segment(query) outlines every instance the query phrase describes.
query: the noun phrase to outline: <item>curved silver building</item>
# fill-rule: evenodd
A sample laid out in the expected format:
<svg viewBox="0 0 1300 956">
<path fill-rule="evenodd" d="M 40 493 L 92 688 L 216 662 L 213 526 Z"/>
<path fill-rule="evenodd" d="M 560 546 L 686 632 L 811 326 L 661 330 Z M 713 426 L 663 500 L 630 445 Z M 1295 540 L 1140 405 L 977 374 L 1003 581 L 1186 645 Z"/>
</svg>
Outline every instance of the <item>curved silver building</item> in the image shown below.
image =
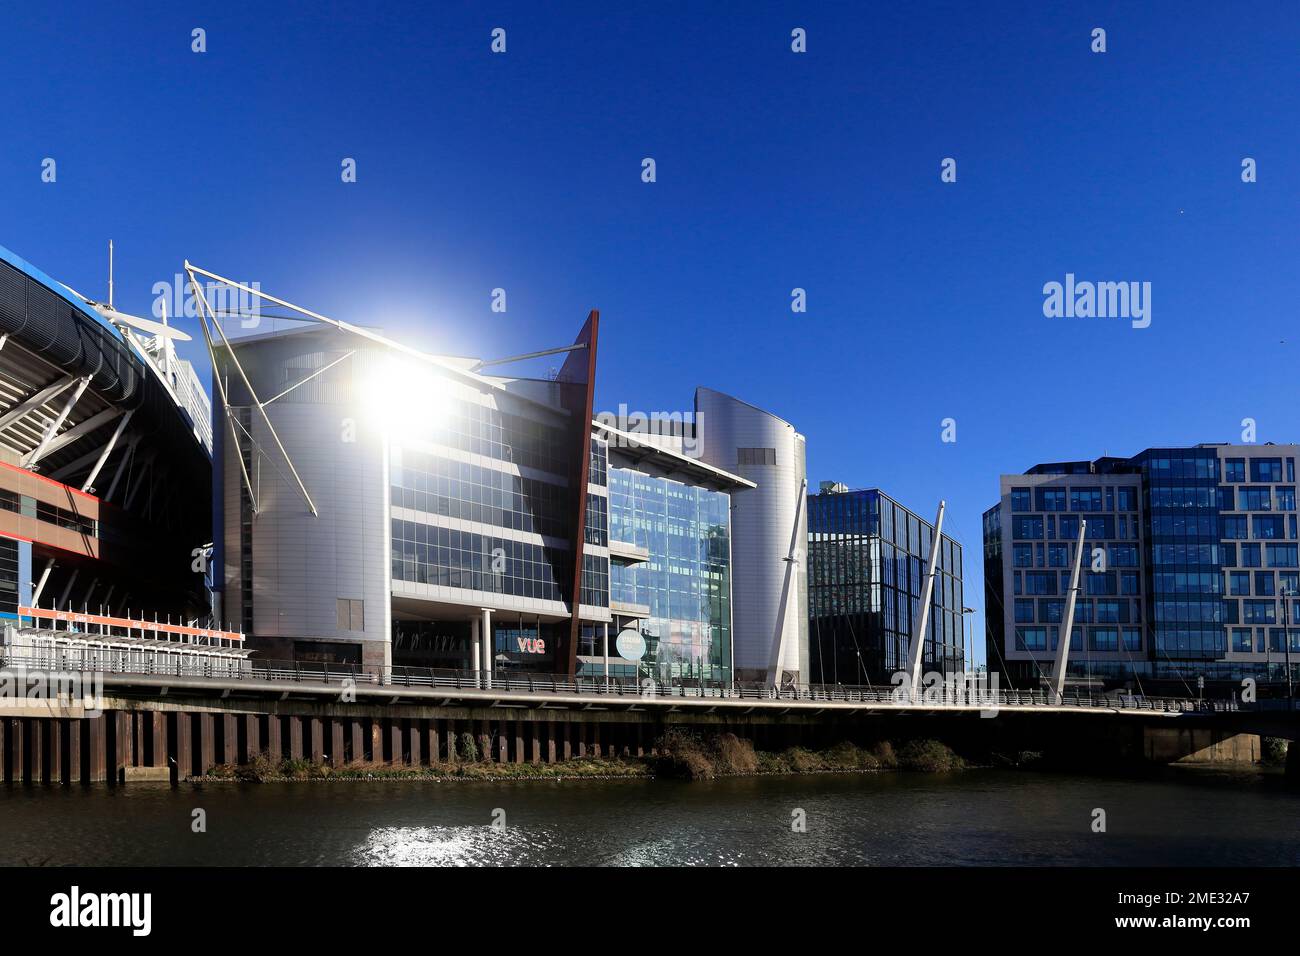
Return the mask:
<svg viewBox="0 0 1300 956">
<path fill-rule="evenodd" d="M 809 673 L 806 588 L 807 494 L 805 439 L 792 425 L 770 413 L 721 392 L 701 387 L 695 392 L 695 438 L 703 461 L 753 481 L 758 487 L 733 492 L 731 526 L 734 650 L 736 680 L 806 680 Z"/>
</svg>

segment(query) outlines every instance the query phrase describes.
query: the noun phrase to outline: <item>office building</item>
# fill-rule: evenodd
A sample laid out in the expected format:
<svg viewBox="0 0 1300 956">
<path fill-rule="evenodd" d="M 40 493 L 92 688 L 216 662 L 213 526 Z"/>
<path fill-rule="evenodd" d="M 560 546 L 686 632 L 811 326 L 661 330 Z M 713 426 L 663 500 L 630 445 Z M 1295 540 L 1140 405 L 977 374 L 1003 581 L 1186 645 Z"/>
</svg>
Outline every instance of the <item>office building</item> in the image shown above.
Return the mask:
<svg viewBox="0 0 1300 956">
<path fill-rule="evenodd" d="M 217 436 L 221 541 L 218 560 L 226 610 L 265 657 L 478 671 L 484 679 L 504 671 L 722 682 L 734 677 L 732 492 L 751 492 L 754 481 L 592 415 L 599 315 L 591 313 L 555 376 L 541 379 L 488 374 L 500 362 L 427 355 L 369 330 L 326 319 L 287 330 L 239 336 L 217 351 Z"/>
<path fill-rule="evenodd" d="M 1132 457 L 1040 464 L 1021 475 L 1000 476 L 1000 502 L 983 515 L 988 662 L 1018 685 L 1036 685 L 1051 670 L 1063 617 L 1080 520 L 1086 522 L 1082 573 L 1070 643 L 1069 680 L 1091 684 L 1124 684 L 1135 690 L 1159 687 L 1182 693 L 1195 688 L 1198 679 L 1237 682 L 1243 678 L 1280 679 L 1289 657 L 1300 663 L 1300 635 L 1295 594 L 1300 593 L 1295 498 L 1297 445 L 1202 444 L 1191 448 L 1150 448 Z"/>
<path fill-rule="evenodd" d="M 818 493 L 808 496 L 808 557 L 809 635 L 811 681 L 818 683 L 854 685 L 890 685 L 895 674 L 907 671 L 909 650 L 917 619 L 935 527 L 878 489 L 852 490 L 837 482 L 823 482 Z M 922 672 L 954 673 L 964 670 L 962 547 L 945 533 L 941 539 L 922 663 Z"/>
</svg>

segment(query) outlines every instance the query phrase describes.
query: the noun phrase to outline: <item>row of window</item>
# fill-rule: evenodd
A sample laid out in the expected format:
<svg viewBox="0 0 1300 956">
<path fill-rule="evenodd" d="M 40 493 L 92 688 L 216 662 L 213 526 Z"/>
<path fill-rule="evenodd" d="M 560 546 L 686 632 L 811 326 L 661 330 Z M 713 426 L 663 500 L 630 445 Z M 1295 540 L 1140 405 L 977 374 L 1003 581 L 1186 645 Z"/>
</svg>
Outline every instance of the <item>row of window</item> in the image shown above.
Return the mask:
<svg viewBox="0 0 1300 956">
<path fill-rule="evenodd" d="M 1270 628 L 1231 628 L 1231 644 L 1233 652 L 1242 653 L 1288 653 L 1300 653 L 1300 628 Z"/>
<path fill-rule="evenodd" d="M 51 524 L 67 530 L 71 530 L 87 537 L 93 538 L 98 536 L 97 522 L 74 511 L 36 500 L 32 497 L 0 489 L 0 509 Z"/>
<path fill-rule="evenodd" d="M 468 589 L 555 601 L 563 601 L 566 568 L 571 572 L 572 564 L 568 553 L 533 544 L 397 519 L 392 519 L 392 575 L 395 580 Z"/>
<path fill-rule="evenodd" d="M 1265 482 L 1277 483 L 1282 481 L 1283 465 L 1282 458 L 1253 458 L 1249 460 L 1251 481 L 1256 483 Z M 1246 481 L 1246 460 L 1242 458 L 1226 458 L 1224 462 L 1224 481 L 1237 483 Z M 1295 467 L 1293 458 L 1288 457 L 1285 462 L 1286 468 L 1286 482 L 1295 482 Z"/>
<path fill-rule="evenodd" d="M 1101 487 L 1084 487 L 1060 488 L 1042 487 L 1033 489 L 1032 500 L 1035 507 L 1031 507 L 1031 489 L 1026 487 L 1012 488 L 1010 495 L 1012 512 L 1062 512 L 1066 511 L 1081 512 L 1137 512 L 1137 487 Z"/>
<path fill-rule="evenodd" d="M 1094 651 L 1118 651 L 1122 649 L 1129 652 L 1140 651 L 1142 646 L 1141 628 L 1133 626 L 1119 628 L 1109 627 L 1087 627 L 1088 649 Z M 1015 645 L 1017 651 L 1036 651 L 1057 650 L 1059 642 L 1059 627 L 1016 627 L 1015 632 Z M 1083 628 L 1074 627 L 1071 634 L 1070 651 L 1083 651 Z"/>
<path fill-rule="evenodd" d="M 1067 544 L 1013 544 L 1012 559 L 1013 567 L 1023 568 L 1038 567 L 1067 568 L 1071 566 L 1072 546 Z M 1097 543 L 1084 544 L 1085 568 L 1095 556 L 1095 551 L 1102 548 L 1107 565 L 1114 567 L 1139 567 L 1139 553 L 1136 545 L 1124 543 Z"/>
<path fill-rule="evenodd" d="M 390 462 L 391 501 L 393 506 L 483 523 L 514 530 L 564 538 L 570 526 L 568 490 L 558 484 L 526 478 L 494 469 L 395 447 Z"/>
<path fill-rule="evenodd" d="M 1080 623 L 1125 623 L 1141 621 L 1141 603 L 1136 600 L 1094 600 L 1077 599 L 1075 607 L 1075 622 Z M 1060 623 L 1064 620 L 1066 600 L 1062 598 L 1038 599 L 1017 598 L 1014 603 L 1015 623 Z"/>
</svg>

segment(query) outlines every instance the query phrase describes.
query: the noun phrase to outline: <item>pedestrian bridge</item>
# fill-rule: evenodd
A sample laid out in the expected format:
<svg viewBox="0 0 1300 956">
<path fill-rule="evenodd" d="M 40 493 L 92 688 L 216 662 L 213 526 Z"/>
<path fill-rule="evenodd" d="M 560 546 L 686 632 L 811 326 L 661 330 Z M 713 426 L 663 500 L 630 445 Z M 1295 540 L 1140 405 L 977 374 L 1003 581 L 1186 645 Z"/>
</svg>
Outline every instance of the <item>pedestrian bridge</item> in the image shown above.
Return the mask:
<svg viewBox="0 0 1300 956">
<path fill-rule="evenodd" d="M 517 672 L 487 676 L 480 672 L 397 666 L 382 667 L 179 654 L 145 658 L 101 648 L 40 654 L 0 654 L 4 667 L 39 672 L 95 674 L 106 690 L 124 694 L 210 695 L 390 704 L 402 702 L 451 706 L 653 710 L 749 713 L 759 711 L 811 715 L 827 712 L 927 713 L 932 712 L 1024 712 L 1155 717 L 1202 716 L 1237 711 L 1240 705 L 1233 701 L 1065 691 L 1059 698 L 1050 691 L 1001 690 L 972 675 L 914 691 L 898 687 L 862 685 L 719 683 L 694 680 L 659 681 L 651 678 L 581 677 Z"/>
</svg>

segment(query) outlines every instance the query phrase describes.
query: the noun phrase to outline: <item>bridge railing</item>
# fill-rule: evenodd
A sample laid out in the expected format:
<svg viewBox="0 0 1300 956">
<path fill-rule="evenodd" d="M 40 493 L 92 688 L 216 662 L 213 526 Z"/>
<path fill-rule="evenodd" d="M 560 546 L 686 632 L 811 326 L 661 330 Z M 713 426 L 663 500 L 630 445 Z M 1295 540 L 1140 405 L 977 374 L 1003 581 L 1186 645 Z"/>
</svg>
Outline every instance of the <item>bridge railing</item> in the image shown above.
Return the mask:
<svg viewBox="0 0 1300 956">
<path fill-rule="evenodd" d="M 388 667 L 348 663 L 249 659 L 223 660 L 181 656 L 166 656 L 142 661 L 125 656 L 109 656 L 88 663 L 79 653 L 14 654 L 0 646 L 0 667 L 24 667 L 32 671 L 87 672 L 207 679 L 227 683 L 255 681 L 318 685 L 492 691 L 538 695 L 575 695 L 632 699 L 662 698 L 912 705 L 929 707 L 974 706 L 982 708 L 1054 706 L 1169 712 L 1216 712 L 1241 709 L 1235 701 L 1152 697 L 1115 693 L 1067 692 L 1059 702 L 1047 690 L 981 690 L 960 685 L 930 688 L 912 694 L 898 688 L 866 685 L 787 684 L 779 687 L 756 682 L 713 682 L 696 679 L 663 680 L 583 675 L 573 676 L 515 671 L 486 675 L 481 672 L 397 665 Z"/>
</svg>

